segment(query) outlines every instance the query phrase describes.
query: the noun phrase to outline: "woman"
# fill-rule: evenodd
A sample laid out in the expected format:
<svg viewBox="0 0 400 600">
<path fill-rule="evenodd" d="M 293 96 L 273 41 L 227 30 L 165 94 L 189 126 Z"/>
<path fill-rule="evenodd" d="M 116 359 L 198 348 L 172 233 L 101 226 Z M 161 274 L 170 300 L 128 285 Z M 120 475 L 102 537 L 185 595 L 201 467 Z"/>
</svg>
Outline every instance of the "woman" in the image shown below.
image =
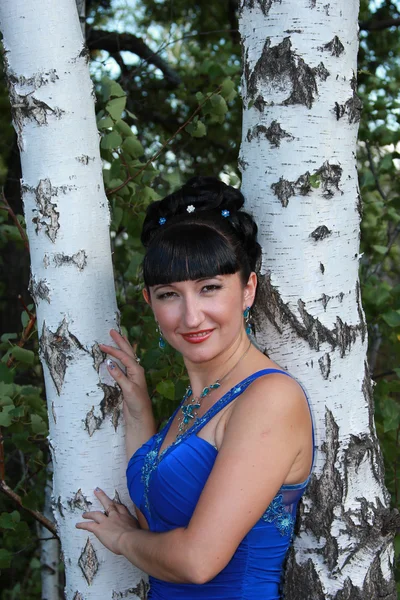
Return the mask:
<svg viewBox="0 0 400 600">
<path fill-rule="evenodd" d="M 117 554 L 121 554 L 150 575 L 150 599 L 229 599 L 278 600 L 282 565 L 292 537 L 297 504 L 307 485 L 313 460 L 313 430 L 308 402 L 300 385 L 252 344 L 246 332 L 246 319 L 256 296 L 257 278 L 255 272 L 260 256 L 256 225 L 251 217 L 241 210 L 244 200 L 240 192 L 213 178 L 193 178 L 179 191 L 149 206 L 141 237 L 146 250 L 143 266 L 145 301 L 151 306 L 162 337 L 183 355 L 191 384 L 182 402 L 161 432 L 156 431 L 143 371 L 130 344 L 115 331 L 110 333 L 118 348 L 103 345 L 102 350 L 121 362 L 126 367 L 126 376 L 113 360 L 108 361 L 110 372 L 123 391 L 129 465 L 127 469 L 128 487 L 137 512 L 137 520 L 121 505 L 115 503 L 100 489 L 95 492 L 106 511 L 84 513 L 85 522 L 76 526 L 94 533 L 104 545 Z"/>
</svg>

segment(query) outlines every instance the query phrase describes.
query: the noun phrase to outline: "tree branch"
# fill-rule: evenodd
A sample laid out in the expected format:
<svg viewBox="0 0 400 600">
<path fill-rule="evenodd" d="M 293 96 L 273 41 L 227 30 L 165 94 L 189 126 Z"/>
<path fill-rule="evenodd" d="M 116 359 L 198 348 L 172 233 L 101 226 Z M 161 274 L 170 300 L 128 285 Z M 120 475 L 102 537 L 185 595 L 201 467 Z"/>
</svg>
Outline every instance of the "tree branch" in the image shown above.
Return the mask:
<svg viewBox="0 0 400 600">
<path fill-rule="evenodd" d="M 90 50 L 104 50 L 113 55 L 122 51 L 128 51 L 132 52 L 149 63 L 152 64 L 161 70 L 169 84 L 173 86 L 178 86 L 181 82 L 181 78 L 157 53 L 152 51 L 141 39 L 132 34 L 126 33 L 111 32 L 102 30 L 95 30 L 91 29 L 87 39 L 87 45 Z"/>
<path fill-rule="evenodd" d="M 55 524 L 53 523 L 43 515 L 37 511 L 35 511 L 24 506 L 23 505 L 21 497 L 19 496 L 2 480 L 0 483 L 0 491 L 9 497 L 18 506 L 29 514 L 36 520 L 40 523 L 54 535 L 59 540 Z"/>
<path fill-rule="evenodd" d="M 379 20 L 373 21 L 375 20 L 360 22 L 359 23 L 360 30 L 369 31 L 377 31 L 389 28 L 394 27 L 400 26 L 400 18 L 391 18 L 393 19 Z"/>
</svg>

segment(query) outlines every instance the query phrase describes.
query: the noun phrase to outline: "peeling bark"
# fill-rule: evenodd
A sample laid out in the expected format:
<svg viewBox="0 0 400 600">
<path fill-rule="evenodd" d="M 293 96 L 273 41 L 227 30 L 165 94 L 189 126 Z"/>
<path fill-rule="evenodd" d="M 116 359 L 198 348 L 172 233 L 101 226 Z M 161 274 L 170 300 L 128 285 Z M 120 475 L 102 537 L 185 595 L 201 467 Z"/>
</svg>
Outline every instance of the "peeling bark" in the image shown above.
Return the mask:
<svg viewBox="0 0 400 600">
<path fill-rule="evenodd" d="M 75 494 L 73 498 L 67 501 L 67 503 L 71 510 L 88 511 L 92 505 L 92 502 L 89 501 L 87 497 L 83 494 L 80 488 Z"/>
<path fill-rule="evenodd" d="M 43 279 L 37 282 L 35 278 L 32 274 L 29 285 L 29 291 L 36 305 L 38 304 L 39 300 L 46 300 L 50 305 L 50 290 L 47 284 L 46 280 Z"/>
<path fill-rule="evenodd" d="M 99 567 L 99 564 L 96 553 L 93 546 L 88 538 L 84 549 L 79 559 L 78 563 L 87 582 L 89 586 L 91 585 Z"/>
<path fill-rule="evenodd" d="M 267 16 L 270 10 L 273 3 L 282 3 L 282 0 L 241 0 L 239 10 L 241 12 L 246 8 L 250 10 L 254 9 L 256 6 L 259 7 L 264 15 Z"/>
<path fill-rule="evenodd" d="M 60 213 L 56 210 L 57 204 L 51 201 L 52 198 L 58 196 L 59 191 L 66 192 L 67 187 L 61 188 L 54 188 L 48 179 L 41 180 L 36 188 L 29 186 L 25 183 L 21 184 L 23 195 L 29 192 L 35 195 L 36 208 L 34 212 L 38 214 L 31 220 L 35 225 L 36 235 L 43 228 L 46 234 L 53 243 L 55 242 L 59 226 L 59 217 Z"/>
<path fill-rule="evenodd" d="M 136 587 L 127 590 L 123 592 L 118 592 L 112 591 L 112 600 L 122 600 L 126 598 L 130 598 L 131 596 L 135 595 L 141 600 L 146 600 L 149 587 L 149 585 L 143 578 Z"/>
<path fill-rule="evenodd" d="M 273 121 L 269 127 L 262 125 L 257 125 L 248 131 L 247 135 L 247 139 L 249 142 L 253 140 L 252 139 L 261 137 L 263 135 L 266 137 L 273 147 L 279 147 L 282 140 L 286 138 L 290 141 L 294 139 L 292 135 L 281 128 L 280 124 L 276 121 Z"/>
<path fill-rule="evenodd" d="M 315 241 L 320 241 L 330 236 L 333 233 L 324 225 L 322 225 L 315 229 L 310 235 Z M 325 307 L 326 309 L 326 304 Z"/>
<path fill-rule="evenodd" d="M 69 332 L 68 328 L 68 324 L 65 317 L 55 333 L 48 329 L 44 322 L 40 342 L 40 350 L 42 358 L 45 362 L 48 368 L 58 394 L 60 395 L 62 388 L 68 363 L 74 359 L 74 353 L 77 349 L 84 350 L 83 347 L 74 335 Z"/>
<path fill-rule="evenodd" d="M 345 49 L 343 45 L 338 36 L 334 36 L 334 38 L 329 42 L 322 47 L 322 49 L 327 51 L 331 53 L 332 56 L 339 57 L 345 50 Z"/>
</svg>

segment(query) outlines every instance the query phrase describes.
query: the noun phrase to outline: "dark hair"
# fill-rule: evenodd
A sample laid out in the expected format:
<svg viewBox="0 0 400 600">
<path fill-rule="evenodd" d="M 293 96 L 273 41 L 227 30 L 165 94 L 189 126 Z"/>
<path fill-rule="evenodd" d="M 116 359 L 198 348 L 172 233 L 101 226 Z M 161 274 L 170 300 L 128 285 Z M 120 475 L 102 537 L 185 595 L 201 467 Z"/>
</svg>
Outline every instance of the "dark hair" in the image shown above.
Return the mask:
<svg viewBox="0 0 400 600">
<path fill-rule="evenodd" d="M 257 241 L 257 226 L 251 216 L 241 209 L 244 203 L 244 198 L 241 192 L 213 177 L 198 176 L 191 179 L 183 187 L 160 201 L 153 202 L 148 208 L 142 231 L 141 240 L 146 249 L 143 265 L 143 278 L 146 286 L 184 281 L 235 273 L 239 271 L 244 284 L 247 283 L 250 273 L 257 269 L 261 254 L 261 248 Z M 229 211 L 229 216 L 224 217 L 221 211 Z M 187 207 L 195 207 L 191 213 L 187 211 Z"/>
</svg>

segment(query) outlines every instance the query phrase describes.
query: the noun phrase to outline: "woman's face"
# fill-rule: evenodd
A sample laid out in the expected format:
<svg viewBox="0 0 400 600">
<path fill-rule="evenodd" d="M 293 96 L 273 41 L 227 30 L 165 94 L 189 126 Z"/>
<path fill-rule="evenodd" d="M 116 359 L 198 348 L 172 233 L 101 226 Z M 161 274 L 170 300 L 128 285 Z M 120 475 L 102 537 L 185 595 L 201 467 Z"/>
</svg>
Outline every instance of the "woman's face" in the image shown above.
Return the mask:
<svg viewBox="0 0 400 600">
<path fill-rule="evenodd" d="M 186 359 L 196 363 L 210 360 L 230 348 L 241 336 L 245 336 L 243 313 L 246 307 L 253 305 L 257 282 L 255 273 L 251 274 L 248 283 L 244 287 L 239 273 L 229 275 L 222 275 L 194 281 L 190 280 L 176 283 L 152 286 L 149 294 L 145 288 L 143 293 L 146 301 L 150 304 L 166 341 L 183 355 Z"/>
</svg>

